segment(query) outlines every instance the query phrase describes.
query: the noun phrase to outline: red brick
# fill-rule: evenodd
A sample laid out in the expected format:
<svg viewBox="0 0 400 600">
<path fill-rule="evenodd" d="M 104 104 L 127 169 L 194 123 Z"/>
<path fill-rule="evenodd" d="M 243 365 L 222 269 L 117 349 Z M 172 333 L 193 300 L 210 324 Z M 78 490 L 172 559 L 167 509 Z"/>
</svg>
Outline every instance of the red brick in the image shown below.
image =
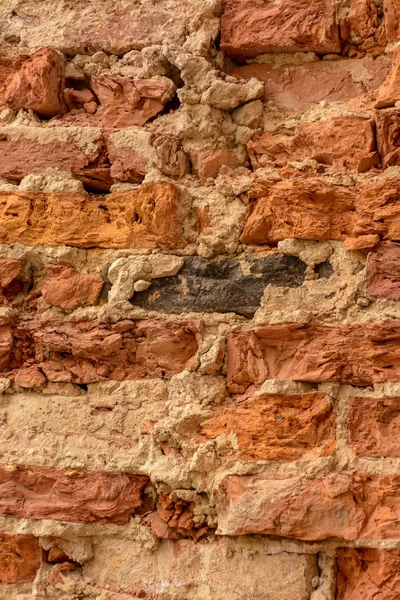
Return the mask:
<svg viewBox="0 0 400 600">
<path fill-rule="evenodd" d="M 25 535 L 9 534 L 0 532 L 0 583 L 9 584 L 20 584 L 33 582 L 41 563 L 41 550 L 39 546 L 38 539 L 31 535 Z"/>
<path fill-rule="evenodd" d="M 387 239 L 398 239 L 400 232 L 400 204 L 398 200 L 400 192 L 400 178 L 387 178 L 383 176 L 358 187 L 348 187 L 332 184 L 327 179 L 314 177 L 285 180 L 274 185 L 272 182 L 256 180 L 250 193 L 253 200 L 249 206 L 241 241 L 248 244 L 263 244 L 274 243 L 286 238 L 346 240 L 350 238 L 375 234 Z"/>
<path fill-rule="evenodd" d="M 309 324 L 285 324 L 261 326 L 254 330 L 229 334 L 227 348 L 227 385 L 230 393 L 243 393 L 252 383 L 258 386 L 268 379 L 288 379 L 309 382 L 318 382 L 335 381 L 340 383 L 365 386 L 375 382 L 398 381 L 400 374 L 400 322 L 384 322 L 377 324 L 363 324 L 344 326 L 329 326 Z"/>
<path fill-rule="evenodd" d="M 174 184 L 167 182 L 145 183 L 135 190 L 113 193 L 103 196 L 91 196 L 85 193 L 76 193 L 0 192 L 0 243 L 21 243 L 34 246 L 43 245 L 68 245 L 83 248 L 99 247 L 104 248 L 174 248 L 184 246 L 184 241 L 181 236 L 181 224 L 178 218 L 178 190 Z"/>
<path fill-rule="evenodd" d="M 385 17 L 385 25 L 387 37 L 389 42 L 396 42 L 400 41 L 400 4 L 399 0 L 383 0 L 384 13 Z"/>
<path fill-rule="evenodd" d="M 323 54 L 340 52 L 340 44 L 335 14 L 334 4 L 332 0 L 315 0 L 311 3 L 306 0 L 280 0 L 272 3 L 267 0 L 226 0 L 221 23 L 221 47 L 227 55 L 234 59 L 241 60 L 268 52 L 284 52 L 313 51 Z"/>
<path fill-rule="evenodd" d="M 332 166 L 337 170 L 349 169 L 363 172 L 380 162 L 376 151 L 376 147 L 373 120 L 358 117 L 346 116 L 312 122 L 302 122 L 297 126 L 293 136 L 273 132 L 257 133 L 249 143 L 248 148 L 253 168 L 269 166 L 283 167 L 290 161 L 300 161 L 311 158 L 322 164 Z"/>
<path fill-rule="evenodd" d="M 238 78 L 249 79 L 254 76 L 264 82 L 265 86 L 264 101 L 271 101 L 280 109 L 302 113 L 321 101 L 334 102 L 346 102 L 356 98 L 360 98 L 381 86 L 391 69 L 393 63 L 389 58 L 380 57 L 374 60 L 370 58 L 333 61 L 320 61 L 309 63 L 286 64 L 278 66 L 266 64 L 252 64 L 235 68 L 231 74 Z M 362 78 L 355 76 L 354 73 L 359 73 L 361 68 L 364 74 Z"/>
<path fill-rule="evenodd" d="M 85 133 L 85 129 L 75 132 L 71 129 L 63 128 L 17 127 L 5 127 L 0 132 L 0 176 L 13 181 L 19 181 L 28 175 L 41 173 L 47 169 L 57 169 L 71 173 L 90 189 L 108 191 L 112 183 L 105 142 L 100 132 L 96 141 L 89 143 L 90 151 L 84 152 L 80 144 L 79 135 Z"/>
<path fill-rule="evenodd" d="M 50 48 L 42 48 L 29 57 L 20 57 L 13 66 L 15 72 L 9 76 L 5 83 L 5 103 L 13 109 L 31 109 L 43 117 L 52 117 L 67 111 L 62 96 L 64 87 L 66 59 L 60 52 Z"/>
<path fill-rule="evenodd" d="M 379 298 L 386 298 L 394 300 L 400 300 L 400 269 L 399 265 L 400 257 L 400 246 L 392 243 L 390 244 L 381 244 L 372 252 L 368 256 L 366 268 L 366 288 L 368 296 Z"/>
<path fill-rule="evenodd" d="M 237 475 L 229 475 L 221 482 L 221 495 L 218 507 L 218 526 L 217 533 L 230 536 L 256 534 L 290 537 L 310 541 L 337 538 L 350 541 L 366 539 L 389 540 L 400 540 L 400 521 L 399 516 L 400 496 L 400 476 L 379 476 L 362 474 L 332 473 L 315 479 L 298 476 L 288 477 L 264 474 L 243 476 Z"/>
<path fill-rule="evenodd" d="M 400 549 L 354 548 L 342 548 L 337 551 L 337 600 L 396 600 L 400 595 Z"/>
<path fill-rule="evenodd" d="M 20 466 L 4 466 L 0 467 L 0 515 L 34 519 L 52 519 L 84 523 L 100 522 L 104 523 L 109 522 L 121 525 L 128 522 L 131 515 L 143 506 L 143 490 L 150 480 L 147 476 L 122 473 L 68 471 L 50 467 Z"/>
<path fill-rule="evenodd" d="M 382 398 L 354 397 L 351 402 L 348 419 L 349 437 L 349 444 L 355 454 L 362 456 L 385 457 L 400 458 L 400 449 L 398 441 L 400 434 L 400 398 Z"/>
<path fill-rule="evenodd" d="M 28 383 L 34 367 L 40 370 L 49 381 L 64 382 L 87 383 L 104 380 L 144 379 L 148 377 L 169 376 L 195 366 L 199 337 L 198 330 L 194 322 L 180 322 L 156 320 L 130 321 L 126 320 L 111 324 L 101 324 L 97 322 L 74 322 L 44 323 L 29 321 L 14 325 L 4 319 L 0 323 L 0 370 L 23 382 L 26 373 Z"/>
<path fill-rule="evenodd" d="M 400 135 L 400 110 L 398 109 L 388 108 L 390 109 L 376 110 L 376 125 L 378 149 L 382 159 L 383 166 L 386 167 L 400 164 L 400 151 L 399 147 Z"/>
<path fill-rule="evenodd" d="M 218 410 L 215 416 L 203 423 L 200 435 L 201 440 L 215 439 L 222 435 L 235 434 L 238 450 L 232 450 L 230 454 L 243 461 L 266 460 L 287 461 L 330 454 L 334 446 L 334 419 L 331 401 L 323 394 L 311 393 L 299 395 L 258 395 L 235 402 Z"/>
</svg>

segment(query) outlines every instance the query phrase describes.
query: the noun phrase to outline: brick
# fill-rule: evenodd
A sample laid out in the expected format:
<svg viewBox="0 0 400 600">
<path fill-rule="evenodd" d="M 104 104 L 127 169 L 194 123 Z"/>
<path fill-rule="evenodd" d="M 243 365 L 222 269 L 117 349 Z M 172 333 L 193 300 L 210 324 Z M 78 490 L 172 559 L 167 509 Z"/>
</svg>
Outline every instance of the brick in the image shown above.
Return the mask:
<svg viewBox="0 0 400 600">
<path fill-rule="evenodd" d="M 53 0 L 41 0 L 40 6 L 29 0 L 21 0 L 15 15 L 10 12 L 15 8 L 14 0 L 2 0 L 0 21 L 1 49 L 4 56 L 13 56 L 20 51 L 29 52 L 48 45 L 51 39 L 51 45 L 70 56 L 77 54 L 92 54 L 98 51 L 103 51 L 109 54 L 121 55 L 127 52 L 165 43 L 176 43 L 178 48 L 184 43 L 191 20 L 202 15 L 205 11 L 204 5 L 182 0 L 178 19 L 174 8 L 165 0 L 158 4 L 156 11 L 152 5 L 121 5 L 109 7 L 101 0 L 96 0 L 83 6 L 79 3 L 73 2 L 66 5 L 54 4 Z M 31 16 L 29 20 L 21 18 L 20 14 Z"/>
<path fill-rule="evenodd" d="M 226 0 L 221 25 L 221 47 L 226 54 L 232 58 L 240 61 L 266 52 L 286 52 L 313 51 L 323 54 L 340 52 L 340 44 L 333 0 L 316 0 L 311 4 L 305 0 L 297 0 L 281 1 L 271 3 L 266 0 Z"/>
<path fill-rule="evenodd" d="M 257 133 L 248 144 L 248 148 L 253 168 L 255 169 L 267 166 L 275 166 L 282 167 L 293 161 L 302 161 L 308 158 L 312 158 L 321 164 L 328 165 L 339 170 L 347 169 L 362 172 L 379 163 L 379 157 L 376 151 L 374 124 L 372 120 L 351 116 L 346 116 L 312 122 L 302 122 L 297 126 L 293 136 L 273 132 Z"/>
<path fill-rule="evenodd" d="M 193 162 L 195 170 L 201 182 L 205 183 L 209 177 L 215 179 L 218 175 L 219 171 L 222 166 L 226 166 L 234 169 L 240 166 L 238 161 L 231 151 L 226 148 L 225 149 L 211 150 L 206 150 L 195 154 Z"/>
<path fill-rule="evenodd" d="M 7 422 L 1 425 L 0 450 L 3 462 L 13 462 L 18 455 L 18 460 L 24 464 L 39 460 L 41 464 L 52 464 L 67 468 L 72 464 L 83 465 L 86 470 L 104 470 L 104 457 L 107 457 L 107 469 L 115 471 L 121 470 L 121 465 L 126 465 L 126 457 L 129 452 L 129 461 L 138 461 L 141 465 L 143 460 L 142 451 L 144 424 L 148 419 L 156 423 L 168 415 L 167 382 L 159 378 L 118 383 L 112 381 L 89 385 L 87 393 L 77 387 L 72 390 L 55 388 L 51 394 L 51 383 L 44 393 L 36 393 L 30 389 L 18 394 L 8 394 L 2 398 L 2 407 L 7 411 Z M 33 428 L 36 434 L 32 438 Z"/>
<path fill-rule="evenodd" d="M 382 159 L 382 165 L 385 167 L 392 166 L 400 164 L 400 151 L 399 147 L 400 127 L 400 110 L 398 109 L 388 108 L 390 109 L 377 110 L 375 114 L 377 138 L 378 149 Z"/>
<path fill-rule="evenodd" d="M 322 101 L 331 102 L 347 102 L 355 98 L 362 97 L 382 85 L 392 68 L 392 61 L 385 57 L 379 57 L 374 60 L 370 58 L 358 59 L 351 59 L 340 61 L 320 61 L 309 63 L 286 64 L 278 66 L 267 64 L 251 64 L 235 68 L 231 74 L 238 78 L 249 79 L 254 77 L 263 81 L 265 86 L 264 101 L 272 101 L 274 105 L 281 109 L 301 114 Z"/>
<path fill-rule="evenodd" d="M 131 301 L 133 305 L 152 310 L 165 310 L 169 312 L 207 311 L 232 312 L 251 318 L 259 307 L 266 285 L 292 287 L 297 287 L 303 284 L 306 266 L 300 259 L 273 254 L 264 258 L 239 260 L 226 258 L 211 260 L 195 257 L 186 258 L 183 266 L 177 275 L 153 279 L 150 286 L 146 291 L 135 293 Z"/>
<path fill-rule="evenodd" d="M 374 3 L 373 0 L 354 0 L 351 4 L 346 17 L 340 20 L 340 31 L 341 37 L 345 44 L 344 50 L 346 54 L 362 56 L 366 53 L 375 56 L 384 53 L 387 40 L 386 31 L 382 8 Z"/>
<path fill-rule="evenodd" d="M 33 368 L 44 374 L 49 381 L 62 382 L 88 383 L 104 380 L 140 379 L 157 376 L 170 376 L 195 366 L 199 337 L 198 330 L 194 322 L 179 322 L 155 320 L 136 321 L 126 320 L 111 324 L 102 324 L 95 322 L 59 322 L 46 324 L 32 321 L 14 325 L 2 318 L 0 334 L 0 368 L 22 382 L 26 374 L 25 387 L 30 387 L 29 382 Z"/>
<path fill-rule="evenodd" d="M 30 297 L 38 295 L 42 296 L 45 302 L 53 306 L 57 306 L 69 311 L 74 310 L 80 306 L 87 304 L 95 304 L 98 300 L 104 284 L 104 280 L 100 276 L 92 274 L 78 274 L 71 264 L 58 263 L 55 261 L 49 261 L 46 265 L 47 273 L 39 282 L 37 286 L 32 291 Z"/>
<path fill-rule="evenodd" d="M 400 449 L 398 443 L 400 431 L 400 398 L 380 398 L 354 397 L 351 401 L 348 420 L 349 436 L 349 444 L 354 453 L 361 456 L 384 457 L 400 458 Z"/>
<path fill-rule="evenodd" d="M 178 219 L 178 190 L 173 184 L 166 182 L 144 184 L 136 190 L 112 193 L 103 197 L 91 196 L 84 193 L 76 193 L 0 192 L 0 243 L 21 243 L 34 246 L 43 245 L 68 245 L 83 248 L 99 247 L 104 248 L 174 248 L 183 246 L 184 242 L 181 236 L 181 225 Z"/>
<path fill-rule="evenodd" d="M 67 112 L 62 95 L 65 82 L 65 73 L 66 59 L 61 53 L 51 48 L 42 48 L 30 57 L 20 57 L 13 66 L 15 72 L 9 76 L 5 83 L 5 101 L 8 106 L 14 109 L 31 109 L 41 116 L 49 118 Z"/>
<path fill-rule="evenodd" d="M 389 239 L 396 239 L 399 234 L 399 223 L 400 205 L 398 201 L 400 190 L 400 178 L 386 178 L 382 176 L 357 187 L 346 187 L 332 184 L 326 179 L 313 177 L 286 180 L 273 185 L 271 182 L 256 180 L 250 193 L 252 200 L 249 207 L 241 241 L 248 244 L 258 244 L 273 243 L 288 238 L 345 240 L 349 238 L 373 234 Z"/>
<path fill-rule="evenodd" d="M 387 77 L 378 90 L 376 96 L 375 108 L 384 108 L 393 107 L 400 98 L 400 56 L 398 53 L 395 57 L 393 67 Z"/>
<path fill-rule="evenodd" d="M 390 244 L 381 244 L 372 252 L 368 256 L 366 268 L 366 290 L 369 297 L 376 298 L 385 298 L 395 300 L 400 300 L 400 271 L 399 267 L 400 253 L 400 246 L 392 243 Z"/>
<path fill-rule="evenodd" d="M 18 466 L 4 466 L 0 467 L 0 515 L 34 519 L 51 519 L 81 523 L 108 522 L 120 525 L 129 522 L 130 516 L 144 505 L 143 490 L 150 480 L 146 476 L 121 473 L 68 471 L 50 467 Z"/>
<path fill-rule="evenodd" d="M 292 324 L 266 325 L 251 331 L 236 332 L 228 335 L 227 350 L 227 386 L 230 393 L 242 393 L 252 384 L 259 386 L 267 379 L 286 379 L 316 383 L 330 381 L 363 386 L 376 382 L 397 381 L 400 373 L 400 349 L 399 344 L 400 322 L 384 322 L 377 324 L 364 323 L 356 325 L 329 326 L 309 324 Z"/>
<path fill-rule="evenodd" d="M 0 583 L 9 584 L 20 584 L 33 582 L 41 563 L 41 550 L 39 546 L 38 539 L 31 535 L 27 535 L 9 534 L 0 532 Z"/>
<path fill-rule="evenodd" d="M 387 38 L 389 42 L 398 42 L 400 39 L 400 5 L 399 0 L 384 0 L 383 3 L 385 19 L 385 26 L 386 30 Z"/>
<path fill-rule="evenodd" d="M 290 537 L 310 541 L 325 540 L 337 538 L 349 541 L 374 539 L 379 540 L 385 539 L 400 540 L 400 523 L 397 513 L 397 507 L 400 501 L 400 477 L 342 473 L 332 473 L 315 479 L 298 476 L 288 478 L 271 475 L 229 475 L 221 482 L 221 497 L 218 509 L 218 526 L 217 533 L 221 535 L 239 535 L 258 534 Z"/>
<path fill-rule="evenodd" d="M 230 540 L 216 540 L 212 538 L 206 543 L 197 543 L 190 540 L 164 541 L 155 549 L 147 549 L 136 540 L 99 539 L 94 544 L 95 559 L 83 565 L 83 576 L 90 579 L 100 588 L 108 585 L 114 588 L 128 590 L 142 589 L 146 596 L 160 598 L 172 598 L 190 600 L 200 600 L 203 596 L 218 600 L 226 600 L 235 596 L 255 600 L 266 600 L 266 589 L 269 596 L 275 600 L 308 600 L 312 590 L 312 579 L 318 574 L 316 556 L 311 554 L 298 554 L 287 552 L 269 553 L 260 540 L 256 547 L 249 545 L 246 539 Z"/>
<path fill-rule="evenodd" d="M 235 402 L 216 411 L 215 416 L 203 423 L 200 434 L 202 439 L 206 440 L 234 434 L 239 449 L 230 453 L 241 461 L 269 460 L 288 461 L 327 455 L 334 449 L 334 420 L 331 401 L 323 394 L 311 393 L 298 395 L 257 395 Z"/>
<path fill-rule="evenodd" d="M 96 113 L 96 117 L 104 126 L 118 128 L 143 125 L 150 119 L 162 111 L 167 101 L 171 100 L 175 91 L 175 87 L 172 81 L 166 78 L 162 81 L 144 80 L 133 80 L 126 78 L 105 76 L 93 76 L 91 80 L 91 86 L 100 102 L 100 107 Z"/>
<path fill-rule="evenodd" d="M 109 189 L 112 183 L 112 179 L 110 175 L 110 166 L 107 162 L 107 153 L 105 141 L 99 129 L 88 127 L 54 127 L 50 128 L 30 126 L 6 126 L 1 128 L 0 135 L 0 176 L 13 181 L 20 181 L 24 176 L 41 173 L 47 169 L 57 169 L 70 172 L 85 185 L 90 189 L 105 191 Z"/>
<path fill-rule="evenodd" d="M 358 548 L 340 548 L 337 553 L 337 600 L 393 600 L 400 595 L 400 551 L 396 549 Z"/>
</svg>

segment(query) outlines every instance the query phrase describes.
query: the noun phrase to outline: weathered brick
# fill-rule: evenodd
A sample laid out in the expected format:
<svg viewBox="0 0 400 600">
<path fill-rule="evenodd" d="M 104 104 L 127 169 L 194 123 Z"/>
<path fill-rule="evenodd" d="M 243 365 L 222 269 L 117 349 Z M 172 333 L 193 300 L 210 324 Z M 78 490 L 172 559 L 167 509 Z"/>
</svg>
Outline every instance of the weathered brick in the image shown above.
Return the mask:
<svg viewBox="0 0 400 600">
<path fill-rule="evenodd" d="M 125 320 L 112 324 L 102 324 L 95 322 L 62 322 L 56 323 L 24 322 L 14 325 L 3 318 L 1 322 L 0 343 L 0 363 L 3 374 L 7 372 L 25 387 L 31 387 L 30 382 L 32 376 L 36 377 L 38 372 L 45 376 L 49 381 L 87 383 L 104 380 L 140 379 L 157 376 L 170 376 L 195 365 L 199 334 L 195 323 L 154 320 L 136 321 Z"/>
<path fill-rule="evenodd" d="M 178 190 L 173 184 L 166 182 L 144 184 L 136 190 L 112 193 L 103 197 L 91 196 L 84 193 L 52 193 L 48 194 L 33 192 L 0 192 L 0 243 L 13 243 L 18 242 L 33 246 L 42 245 L 67 245 L 85 248 L 95 247 L 110 248 L 154 248 L 158 247 L 171 248 L 184 246 L 184 242 L 181 236 L 181 225 L 178 219 Z"/>
<path fill-rule="evenodd" d="M 399 0 L 383 0 L 384 13 L 385 17 L 385 26 L 388 42 L 398 42 L 400 39 L 400 5 Z"/>
<path fill-rule="evenodd" d="M 146 595 L 161 600 L 173 598 L 177 600 L 199 600 L 205 595 L 214 600 L 225 600 L 237 597 L 250 598 L 254 600 L 265 600 L 269 597 L 274 600 L 308 600 L 313 587 L 312 580 L 318 574 L 316 556 L 311 554 L 297 554 L 288 552 L 268 553 L 260 541 L 252 546 L 245 539 L 231 540 L 225 539 L 219 540 L 211 539 L 206 543 L 196 543 L 191 540 L 165 540 L 155 549 L 147 549 L 136 540 L 99 539 L 94 548 L 96 559 L 88 562 L 83 568 L 83 575 L 100 588 L 107 585 L 127 590 L 142 589 Z"/>
<path fill-rule="evenodd" d="M 257 133 L 249 143 L 248 148 L 252 164 L 255 169 L 267 166 L 284 166 L 290 161 L 300 161 L 311 158 L 322 164 L 332 166 L 337 170 L 347 169 L 356 170 L 362 172 L 379 163 L 379 157 L 376 151 L 376 147 L 373 120 L 358 117 L 346 116 L 312 122 L 302 122 L 297 126 L 293 136 L 273 132 Z"/>
<path fill-rule="evenodd" d="M 400 246 L 392 243 L 390 244 L 381 244 L 372 252 L 368 256 L 366 268 L 366 289 L 369 297 L 386 298 L 394 300 L 400 300 L 400 271 L 399 267 L 400 255 Z"/>
<path fill-rule="evenodd" d="M 358 187 L 346 187 L 333 184 L 322 178 L 301 178 L 282 181 L 274 185 L 270 182 L 256 181 L 250 194 L 253 199 L 249 207 L 245 225 L 241 238 L 243 243 L 254 244 L 275 243 L 285 238 L 322 239 L 344 240 L 348 238 L 376 234 L 387 239 L 397 239 L 400 234 L 400 205 L 398 201 L 400 190 L 400 178 L 379 177 Z"/>
<path fill-rule="evenodd" d="M 400 56 L 398 53 L 395 58 L 393 67 L 385 80 L 377 91 L 376 97 L 375 108 L 384 108 L 393 107 L 400 98 Z"/>
<path fill-rule="evenodd" d="M 91 190 L 109 190 L 112 183 L 112 178 L 110 174 L 110 166 L 107 161 L 107 151 L 105 141 L 99 129 L 91 127 L 54 127 L 50 128 L 30 126 L 6 126 L 1 128 L 0 135 L 0 176 L 13 181 L 20 181 L 24 176 L 41 173 L 47 169 L 57 169 L 63 171 L 70 172 Z"/>
<path fill-rule="evenodd" d="M 344 50 L 345 54 L 352 56 L 364 56 L 366 53 L 375 56 L 384 53 L 387 39 L 382 7 L 374 3 L 373 0 L 353 0 L 345 17 L 340 20 L 340 34 L 342 39 L 345 43 Z"/>
<path fill-rule="evenodd" d="M 39 546 L 38 539 L 31 535 L 27 535 L 9 534 L 0 532 L 0 583 L 10 584 L 32 583 L 41 564 L 41 550 Z"/>
<path fill-rule="evenodd" d="M 232 58 L 241 60 L 268 52 L 284 52 L 313 51 L 323 54 L 340 52 L 340 44 L 333 0 L 315 0 L 311 4 L 305 0 L 271 2 L 263 0 L 226 0 L 221 26 L 221 46 L 225 53 Z"/>
<path fill-rule="evenodd" d="M 362 97 L 369 92 L 376 90 L 382 84 L 392 68 L 392 61 L 385 57 L 380 57 L 374 60 L 370 58 L 360 59 L 351 59 L 339 61 L 320 61 L 309 63 L 286 64 L 278 66 L 267 64 L 251 64 L 236 68 L 232 71 L 232 75 L 238 78 L 249 79 L 254 76 L 264 82 L 265 86 L 264 101 L 271 101 L 280 109 L 302 113 L 321 101 L 332 102 L 346 102 L 357 97 Z"/>
<path fill-rule="evenodd" d="M 231 333 L 228 337 L 227 387 L 231 393 L 243 393 L 251 384 L 260 385 L 267 379 L 291 379 L 299 381 L 314 382 L 333 381 L 356 385 L 368 385 L 376 382 L 397 381 L 400 373 L 400 322 L 384 322 L 377 324 L 363 324 L 344 326 L 329 326 L 309 324 L 285 324 L 261 326 L 254 330 Z"/>
<path fill-rule="evenodd" d="M 396 549 L 361 548 L 340 548 L 337 553 L 337 600 L 394 600 L 400 595 L 400 550 Z"/>
<path fill-rule="evenodd" d="M 121 525 L 128 522 L 131 515 L 143 506 L 143 490 L 149 481 L 148 477 L 141 475 L 133 475 L 129 473 L 121 473 L 68 471 L 50 467 L 16 466 L 4 466 L 0 467 L 0 515 L 34 519 L 51 519 L 84 523 L 99 522 L 109 522 Z"/>
<path fill-rule="evenodd" d="M 362 456 L 387 457 L 400 458 L 400 450 L 398 442 L 400 431 L 400 398 L 382 398 L 354 397 L 351 402 L 348 419 L 349 437 L 349 442 L 350 446 L 355 453 Z"/>
<path fill-rule="evenodd" d="M 386 167 L 400 164 L 400 151 L 399 147 L 400 131 L 400 109 L 390 109 L 378 110 L 375 113 L 377 140 L 378 148 L 382 161 L 383 166 Z"/>
<path fill-rule="evenodd" d="M 331 401 L 323 394 L 312 393 L 299 395 L 256 395 L 225 406 L 217 411 L 216 415 L 202 424 L 200 440 L 215 439 L 222 435 L 235 435 L 238 449 L 232 449 L 231 454 L 244 461 L 263 460 L 287 461 L 320 456 L 329 454 L 334 448 L 334 419 Z"/>
<path fill-rule="evenodd" d="M 61 53 L 51 48 L 42 48 L 30 57 L 22 57 L 14 63 L 13 68 L 15 72 L 9 76 L 5 83 L 5 103 L 13 109 L 31 109 L 43 117 L 52 117 L 66 112 L 66 106 L 62 97 L 65 81 L 65 73 L 66 59 Z"/>
<path fill-rule="evenodd" d="M 335 538 L 351 541 L 365 539 L 400 539 L 400 525 L 397 508 L 400 501 L 400 477 L 342 473 L 332 473 L 316 479 L 297 476 L 290 477 L 267 475 L 228 475 L 221 483 L 222 494 L 218 511 L 218 534 L 225 535 L 259 534 L 290 537 L 305 540 L 325 540 Z"/>
<path fill-rule="evenodd" d="M 177 275 L 153 279 L 150 286 L 146 291 L 135 293 L 131 301 L 134 305 L 149 309 L 164 310 L 171 312 L 203 311 L 234 312 L 251 318 L 259 307 L 264 290 L 267 285 L 291 287 L 297 287 L 303 284 L 306 266 L 300 259 L 274 254 L 261 259 L 221 259 L 209 260 L 198 257 L 186 258 L 183 266 Z"/>
</svg>

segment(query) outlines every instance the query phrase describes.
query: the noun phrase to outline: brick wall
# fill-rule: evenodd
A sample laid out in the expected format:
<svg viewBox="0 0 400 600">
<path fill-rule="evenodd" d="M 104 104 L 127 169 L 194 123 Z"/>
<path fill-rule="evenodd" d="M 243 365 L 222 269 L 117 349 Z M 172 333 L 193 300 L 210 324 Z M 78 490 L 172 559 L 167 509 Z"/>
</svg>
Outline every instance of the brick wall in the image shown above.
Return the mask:
<svg viewBox="0 0 400 600">
<path fill-rule="evenodd" d="M 400 593 L 400 0 L 79 0 L 1 0 L 0 13 L 0 600 L 131 600 L 398 600 Z"/>
</svg>

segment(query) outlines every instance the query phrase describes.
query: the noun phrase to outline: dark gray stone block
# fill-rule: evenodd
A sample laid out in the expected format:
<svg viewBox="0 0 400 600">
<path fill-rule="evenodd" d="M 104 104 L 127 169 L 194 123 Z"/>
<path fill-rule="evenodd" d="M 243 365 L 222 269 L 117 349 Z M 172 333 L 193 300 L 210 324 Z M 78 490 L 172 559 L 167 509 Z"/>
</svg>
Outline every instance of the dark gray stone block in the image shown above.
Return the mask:
<svg viewBox="0 0 400 600">
<path fill-rule="evenodd" d="M 306 264 L 296 257 L 273 254 L 267 257 L 254 259 L 219 258 L 210 260 L 198 257 L 187 257 L 179 273 L 175 276 L 153 279 L 151 285 L 146 291 L 135 293 L 131 301 L 133 305 L 148 309 L 178 313 L 185 312 L 215 312 L 226 313 L 231 312 L 251 318 L 259 307 L 264 290 L 267 285 L 283 287 L 298 287 L 303 284 Z"/>
</svg>

